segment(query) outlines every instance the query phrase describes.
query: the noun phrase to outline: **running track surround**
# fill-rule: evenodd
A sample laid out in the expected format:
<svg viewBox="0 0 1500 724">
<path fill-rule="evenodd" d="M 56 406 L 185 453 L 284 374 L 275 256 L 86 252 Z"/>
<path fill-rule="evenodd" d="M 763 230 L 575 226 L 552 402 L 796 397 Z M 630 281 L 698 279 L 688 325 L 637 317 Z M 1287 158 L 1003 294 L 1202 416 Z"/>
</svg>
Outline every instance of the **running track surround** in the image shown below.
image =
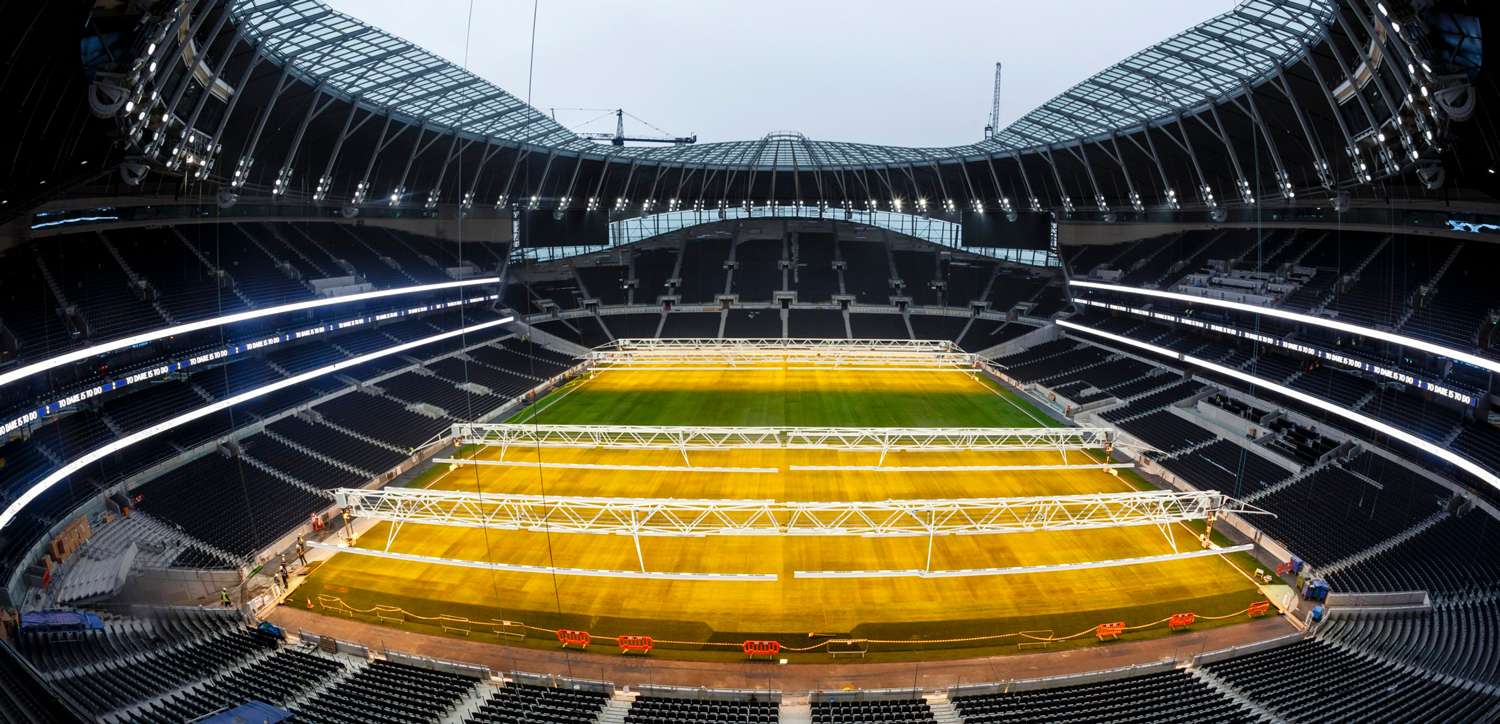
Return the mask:
<svg viewBox="0 0 1500 724">
<path fill-rule="evenodd" d="M 41 372 L 84 359 L 171 336 L 262 317 L 352 302 L 416 293 L 466 287 L 475 285 L 499 283 L 500 277 L 486 277 L 451 282 L 403 287 L 293 303 L 249 311 L 160 328 L 76 350 L 0 374 L 0 387 Z"/>
<path fill-rule="evenodd" d="M 91 451 L 59 468 L 26 490 L 0 514 L 0 530 L 8 525 L 29 503 L 48 489 L 73 473 L 102 458 L 162 432 L 237 404 L 327 374 L 351 367 L 367 361 L 399 353 L 434 342 L 491 328 L 514 321 L 513 315 L 496 320 L 464 327 L 366 354 L 296 375 L 231 397 L 159 423 Z"/>
</svg>

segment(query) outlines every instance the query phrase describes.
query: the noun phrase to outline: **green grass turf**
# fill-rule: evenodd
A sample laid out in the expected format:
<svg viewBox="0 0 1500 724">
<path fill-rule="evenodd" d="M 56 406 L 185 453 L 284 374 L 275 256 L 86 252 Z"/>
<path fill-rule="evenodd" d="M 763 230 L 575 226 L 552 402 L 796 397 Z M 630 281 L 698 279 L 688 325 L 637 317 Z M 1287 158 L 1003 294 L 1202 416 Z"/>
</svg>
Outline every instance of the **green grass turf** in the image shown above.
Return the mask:
<svg viewBox="0 0 1500 724">
<path fill-rule="evenodd" d="M 952 373 L 910 373 L 931 376 L 915 388 L 861 389 L 820 389 L 814 384 L 777 385 L 768 373 L 756 372 L 740 378 L 719 377 L 719 386 L 684 384 L 682 388 L 661 389 L 662 378 L 643 388 L 580 379 L 558 390 L 511 418 L 511 422 L 533 421 L 554 424 L 1023 427 L 1054 423 L 1027 401 L 984 378 L 974 380 Z M 488 592 L 465 601 L 436 600 L 375 585 L 365 590 L 326 585 L 325 578 L 315 575 L 296 592 L 295 602 L 323 594 L 339 597 L 350 607 L 395 606 L 420 615 L 448 614 L 485 622 L 502 617 L 548 628 L 577 628 L 608 636 L 647 631 L 659 639 L 738 642 L 748 639 L 778 639 L 789 645 L 813 643 L 805 632 L 715 631 L 701 621 L 642 620 L 551 611 L 498 610 L 481 602 L 491 598 Z M 950 638 L 1019 631 L 1049 630 L 1062 637 L 1110 620 L 1122 620 L 1131 625 L 1150 623 L 1187 610 L 1210 616 L 1236 612 L 1263 598 L 1246 580 L 1244 588 L 1202 596 L 1185 587 L 1178 597 L 1101 610 L 1062 611 L 1041 616 L 1005 616 L 933 622 L 872 621 L 838 635 L 891 640 Z M 915 643 L 872 645 L 866 661 L 925 660 L 1019 652 L 1012 638 L 999 642 L 929 645 Z M 660 656 L 693 660 L 742 660 L 743 654 L 729 648 L 662 648 Z M 415 619 L 397 624 L 368 615 L 355 615 L 358 619 L 424 633 L 465 636 Z M 1125 640 L 1172 636 L 1164 624 L 1123 636 Z M 556 640 L 534 631 L 519 645 L 555 649 Z M 1053 650 L 1106 645 L 1086 637 L 1052 644 Z M 1133 471 L 1121 471 L 1123 482 L 1138 490 L 1155 487 Z M 364 564 L 355 557 L 340 556 L 323 565 L 330 571 Z M 1243 615 L 1216 621 L 1200 621 L 1195 630 L 1243 622 Z M 409 483 L 419 488 L 447 468 L 439 465 Z M 788 655 L 791 661 L 825 661 L 826 652 Z M 1254 559 L 1243 553 L 1232 564 L 1253 571 Z M 477 628 L 466 638 L 500 639 Z M 614 648 L 598 647 L 598 653 L 614 653 Z"/>
<path fill-rule="evenodd" d="M 1026 427 L 1059 425 L 1027 401 L 984 377 L 976 380 L 951 372 L 910 372 L 931 377 L 933 388 L 869 389 L 767 389 L 766 372 L 749 372 L 745 387 L 716 387 L 710 394 L 701 389 L 599 389 L 604 386 L 580 380 L 554 392 L 508 421 L 555 424 L 774 426 L 812 427 L 827 426 L 860 427 Z M 901 373 L 866 373 L 874 378 Z M 676 375 L 703 374 L 672 372 Z"/>
</svg>

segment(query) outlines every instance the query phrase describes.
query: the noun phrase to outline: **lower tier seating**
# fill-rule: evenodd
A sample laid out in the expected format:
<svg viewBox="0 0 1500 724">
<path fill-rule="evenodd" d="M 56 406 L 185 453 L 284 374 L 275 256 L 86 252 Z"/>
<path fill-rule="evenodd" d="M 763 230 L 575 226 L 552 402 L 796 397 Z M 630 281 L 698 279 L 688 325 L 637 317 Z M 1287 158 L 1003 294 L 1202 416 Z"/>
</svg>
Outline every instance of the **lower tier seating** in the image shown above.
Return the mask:
<svg viewBox="0 0 1500 724">
<path fill-rule="evenodd" d="M 588 724 L 596 722 L 609 697 L 600 692 L 520 684 L 511 682 L 496 691 L 475 713 L 464 720 L 466 724 Z"/>
<path fill-rule="evenodd" d="M 1243 705 L 1215 690 L 1201 680 L 1185 672 L 1175 671 L 1164 673 L 1071 686 L 960 697 L 952 700 L 955 707 L 968 724 L 985 724 L 1009 722 L 1100 724 L 1125 721 L 1148 722 L 1159 724 L 1196 724 L 1200 722 L 1247 723 L 1258 720 Z"/>
<path fill-rule="evenodd" d="M 643 696 L 636 699 L 625 717 L 626 724 L 734 724 L 742 722 L 749 724 L 768 724 L 779 721 L 778 705 L 772 701 L 697 699 Z"/>
<path fill-rule="evenodd" d="M 1288 470 L 1228 440 L 1222 440 L 1176 457 L 1161 460 L 1161 465 L 1200 488 L 1220 490 L 1233 495 L 1242 495 L 1271 486 L 1291 476 Z"/>
<path fill-rule="evenodd" d="M 353 674 L 346 677 L 295 708 L 295 722 L 314 724 L 419 724 L 436 721 L 451 712 L 464 697 L 472 695 L 477 681 L 464 676 L 377 659 Z"/>
<path fill-rule="evenodd" d="M 1208 671 L 1289 721 L 1338 723 L 1357 722 L 1402 724 L 1413 721 L 1417 712 L 1423 722 L 1461 722 L 1482 721 L 1481 714 L 1495 711 L 1496 697 L 1439 681 L 1437 676 L 1416 672 L 1317 640 L 1309 640 L 1204 666 Z"/>
<path fill-rule="evenodd" d="M 309 518 L 310 514 L 329 505 L 332 501 L 285 482 L 248 463 L 212 452 L 135 488 L 130 495 L 142 497 L 139 506 L 142 510 L 177 526 L 185 532 L 233 555 L 247 556 L 271 543 L 285 531 Z"/>
<path fill-rule="evenodd" d="M 897 700 L 862 701 L 835 701 L 815 702 L 811 704 L 813 724 L 922 724 L 935 721 L 933 713 L 925 699 L 903 699 Z"/>
</svg>

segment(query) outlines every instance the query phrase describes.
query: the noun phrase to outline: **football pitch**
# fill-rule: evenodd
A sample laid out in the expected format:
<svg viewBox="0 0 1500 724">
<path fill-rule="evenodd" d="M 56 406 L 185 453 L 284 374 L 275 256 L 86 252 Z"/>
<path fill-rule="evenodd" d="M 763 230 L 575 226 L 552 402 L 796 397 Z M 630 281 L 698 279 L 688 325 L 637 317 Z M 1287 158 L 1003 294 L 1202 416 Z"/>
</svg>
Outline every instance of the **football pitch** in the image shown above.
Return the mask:
<svg viewBox="0 0 1500 724">
<path fill-rule="evenodd" d="M 811 645 L 831 636 L 882 641 L 868 646 L 871 659 L 929 658 L 1015 652 L 1017 639 L 992 636 L 1025 631 L 1070 636 L 1102 623 L 1151 624 L 1183 611 L 1221 620 L 1200 620 L 1195 628 L 1244 622 L 1243 609 L 1264 597 L 1228 555 L 1149 564 L 950 578 L 796 578 L 796 571 L 1008 568 L 1155 556 L 1172 552 L 1199 548 L 1189 527 L 1137 526 L 1083 530 L 927 537 L 781 536 L 639 537 L 629 536 L 463 528 L 407 523 L 390 544 L 390 552 L 527 566 L 663 572 L 776 574 L 776 581 L 651 580 L 505 572 L 340 553 L 317 568 L 295 595 L 356 612 L 383 605 L 407 612 L 383 623 L 434 633 L 443 631 L 433 617 L 516 621 L 541 629 L 589 630 L 597 640 L 628 634 L 687 644 L 658 644 L 656 654 L 687 658 L 741 658 L 738 642 L 771 638 L 791 647 Z M 1055 424 L 1023 400 L 984 379 L 952 371 L 798 370 L 766 367 L 752 370 L 608 370 L 557 391 L 512 420 L 552 424 L 723 426 L 1023 427 Z M 467 465 L 420 476 L 414 486 L 471 492 L 626 498 L 739 499 L 794 501 L 864 501 L 1065 495 L 1131 491 L 1141 478 L 1094 469 L 933 472 L 807 471 L 790 467 L 876 465 L 878 453 L 819 450 L 753 450 L 693 451 L 692 466 L 773 469 L 771 473 L 596 469 Z M 503 461 L 646 466 L 683 466 L 679 451 L 510 447 Z M 948 452 L 892 452 L 885 466 L 1049 465 L 1063 462 L 1059 452 Z M 390 524 L 380 522 L 359 539 L 361 548 L 384 549 Z M 1125 638 L 1171 635 L 1163 623 L 1126 634 Z M 522 643 L 556 647 L 556 639 L 534 629 Z M 462 456 L 501 461 L 500 448 L 480 448 Z M 1051 648 L 1097 644 L 1091 635 L 1054 643 Z M 828 652 L 819 648 L 792 660 L 821 660 Z"/>
</svg>

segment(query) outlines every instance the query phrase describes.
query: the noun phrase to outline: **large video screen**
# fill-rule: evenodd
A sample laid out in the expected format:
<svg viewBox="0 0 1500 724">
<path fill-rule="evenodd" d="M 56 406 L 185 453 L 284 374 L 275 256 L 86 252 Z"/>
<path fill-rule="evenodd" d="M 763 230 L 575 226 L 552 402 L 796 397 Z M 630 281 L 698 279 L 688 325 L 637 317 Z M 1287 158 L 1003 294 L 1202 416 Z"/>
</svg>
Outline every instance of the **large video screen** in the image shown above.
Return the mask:
<svg viewBox="0 0 1500 724">
<path fill-rule="evenodd" d="M 1009 221 L 1005 212 L 996 210 L 992 211 L 964 213 L 961 228 L 961 244 L 966 247 L 1047 250 L 1051 245 L 1051 214 L 1043 212 L 1016 212 L 1016 221 Z"/>
<path fill-rule="evenodd" d="M 519 238 L 523 247 L 569 246 L 603 246 L 609 243 L 608 213 L 604 211 L 589 211 L 579 209 L 559 212 L 548 210 L 528 210 L 521 213 Z"/>
</svg>

